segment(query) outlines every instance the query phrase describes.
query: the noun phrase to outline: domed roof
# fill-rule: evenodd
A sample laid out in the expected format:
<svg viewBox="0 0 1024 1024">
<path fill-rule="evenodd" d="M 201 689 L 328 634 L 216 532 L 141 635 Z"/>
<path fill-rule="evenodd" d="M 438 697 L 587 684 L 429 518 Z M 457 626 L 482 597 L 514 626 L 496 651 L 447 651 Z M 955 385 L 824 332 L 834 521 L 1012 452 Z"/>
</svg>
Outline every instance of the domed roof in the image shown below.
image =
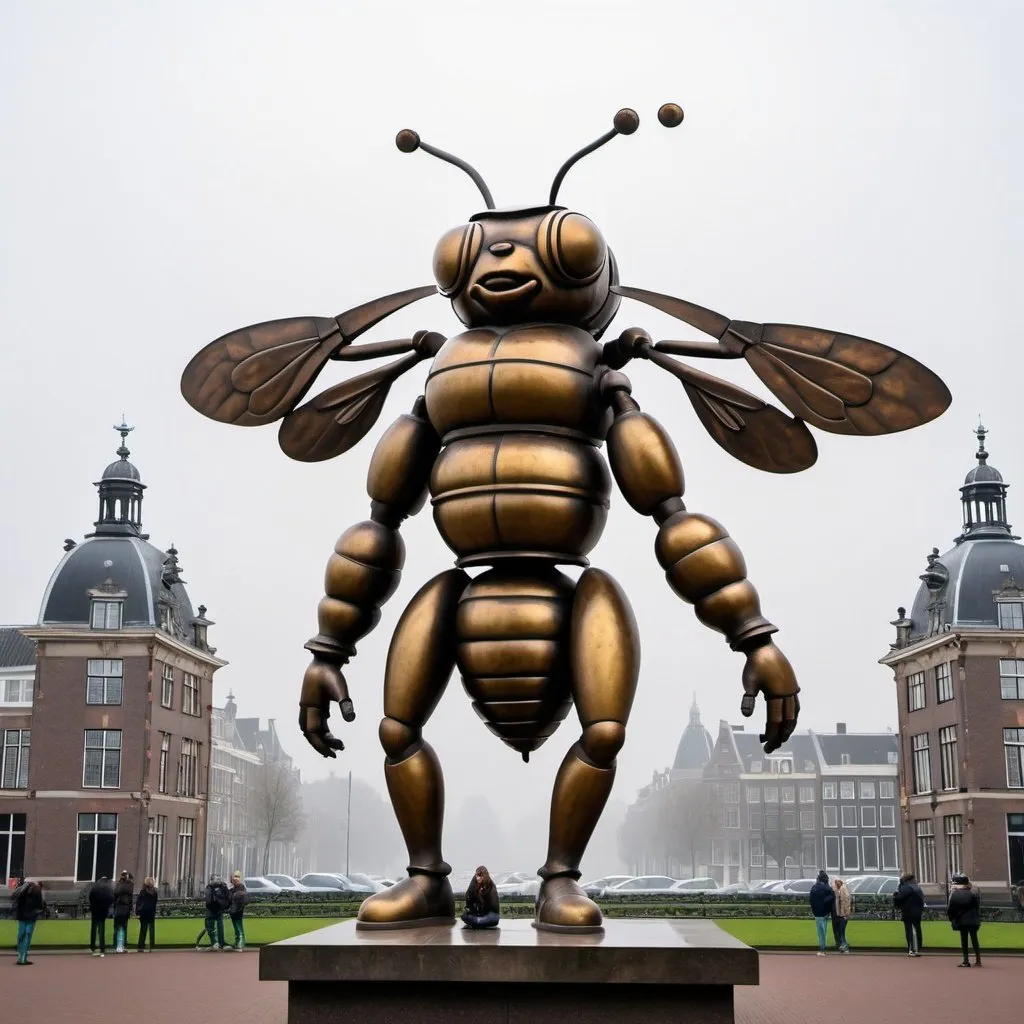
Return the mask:
<svg viewBox="0 0 1024 1024">
<path fill-rule="evenodd" d="M 128 461 L 126 456 L 108 465 L 103 472 L 101 480 L 123 479 L 137 481 L 141 480 L 140 474 L 138 470 L 132 463 Z"/>
<path fill-rule="evenodd" d="M 987 465 L 987 463 L 982 463 L 968 472 L 964 482 L 966 486 L 978 483 L 1003 483 L 1003 479 L 1001 473 L 994 467 Z"/>
<path fill-rule="evenodd" d="M 673 772 L 687 772 L 699 774 L 710 761 L 714 747 L 711 735 L 701 722 L 699 710 L 695 695 L 690 711 L 689 722 L 683 732 L 678 745 L 673 768 Z"/>
<path fill-rule="evenodd" d="M 39 620 L 39 625 L 63 625 L 87 627 L 90 622 L 91 601 L 96 591 L 123 594 L 122 628 L 158 627 L 164 621 L 165 631 L 187 643 L 192 643 L 191 623 L 195 617 L 189 597 L 178 575 L 176 559 L 171 567 L 167 565 L 174 557 L 138 537 L 101 537 L 87 539 L 67 552 L 55 570 L 44 593 Z M 162 604 L 168 607 L 167 618 L 162 620 L 160 609 Z"/>
</svg>

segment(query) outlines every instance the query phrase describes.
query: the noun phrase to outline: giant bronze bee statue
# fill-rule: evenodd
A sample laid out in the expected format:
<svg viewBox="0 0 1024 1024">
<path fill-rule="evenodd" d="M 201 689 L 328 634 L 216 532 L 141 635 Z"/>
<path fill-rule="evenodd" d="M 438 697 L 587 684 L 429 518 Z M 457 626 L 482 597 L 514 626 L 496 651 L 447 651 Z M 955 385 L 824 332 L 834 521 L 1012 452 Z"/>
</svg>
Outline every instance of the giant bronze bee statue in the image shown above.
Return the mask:
<svg viewBox="0 0 1024 1024">
<path fill-rule="evenodd" d="M 681 462 L 665 429 L 638 407 L 622 369 L 632 358 L 647 359 L 678 377 L 704 427 L 725 451 L 755 468 L 784 474 L 809 468 L 817 457 L 808 424 L 839 434 L 873 435 L 909 429 L 938 417 L 952 400 L 942 381 L 915 360 L 871 340 L 807 327 L 741 322 L 677 298 L 619 285 L 617 262 L 594 222 L 555 203 L 564 174 L 579 158 L 640 125 L 635 111 L 619 110 L 611 130 L 565 162 L 555 179 L 547 206 L 497 210 L 480 175 L 466 163 L 402 130 L 395 141 L 404 153 L 421 149 L 465 170 L 479 187 L 488 208 L 442 236 L 433 254 L 434 285 L 398 292 L 338 315 L 277 320 L 230 332 L 198 352 L 182 375 L 182 393 L 198 412 L 222 422 L 251 427 L 281 420 L 279 444 L 293 460 L 322 461 L 344 453 L 364 437 L 377 420 L 392 382 L 420 361 L 431 360 L 424 394 L 383 434 L 367 471 L 371 517 L 342 533 L 330 558 L 300 698 L 300 729 L 319 754 L 332 758 L 344 745 L 327 728 L 332 701 L 347 722 L 355 716 L 342 670 L 398 585 L 405 557 L 399 526 L 430 497 L 435 523 L 457 562 L 420 589 L 400 618 L 387 656 L 380 730 L 388 790 L 409 853 L 408 878 L 363 902 L 356 925 L 367 929 L 453 923 L 454 901 L 442 852 L 443 780 L 439 759 L 421 734 L 456 665 L 475 710 L 490 730 L 527 760 L 575 706 L 583 730 L 558 769 L 551 805 L 549 843 L 536 910 L 535 927 L 555 931 L 600 931 L 602 912 L 578 885 L 582 857 L 610 793 L 638 678 L 640 650 L 636 621 L 621 587 L 586 558 L 602 536 L 612 483 L 600 446 L 607 444 L 611 474 L 631 508 L 658 523 L 655 552 L 672 590 L 744 657 L 742 714 L 751 716 L 759 692 L 767 703 L 766 752 L 783 745 L 797 724 L 799 687 L 789 662 L 776 645 L 737 544 L 716 520 L 685 509 Z M 363 333 L 395 311 L 440 291 L 467 329 L 451 339 L 423 330 L 408 339 L 352 345 Z M 714 341 L 654 341 L 640 328 L 600 344 L 623 296 L 646 303 L 709 335 Z M 744 360 L 796 417 L 788 416 L 744 390 L 677 361 L 672 355 Z M 402 358 L 330 388 L 303 405 L 298 404 L 328 360 L 352 361 L 394 355 Z M 668 103 L 658 112 L 661 123 L 673 128 L 683 121 L 682 108 Z M 585 567 L 576 581 L 558 569 L 564 564 Z"/>
</svg>

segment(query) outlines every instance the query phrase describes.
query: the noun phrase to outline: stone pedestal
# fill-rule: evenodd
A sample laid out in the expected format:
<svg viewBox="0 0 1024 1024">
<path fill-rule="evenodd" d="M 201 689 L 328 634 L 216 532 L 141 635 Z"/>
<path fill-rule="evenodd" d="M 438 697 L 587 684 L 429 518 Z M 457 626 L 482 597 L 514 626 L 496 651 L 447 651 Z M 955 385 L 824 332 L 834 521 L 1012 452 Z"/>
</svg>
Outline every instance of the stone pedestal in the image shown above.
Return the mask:
<svg viewBox="0 0 1024 1024">
<path fill-rule="evenodd" d="M 494 931 L 472 931 L 456 926 L 378 932 L 357 930 L 352 920 L 264 947 L 260 952 L 260 979 L 289 982 L 288 1024 L 569 1024 L 733 1024 L 733 986 L 758 984 L 758 953 L 706 920 L 619 920 L 606 921 L 603 935 L 566 935 L 537 931 L 527 920 L 510 920 Z"/>
</svg>

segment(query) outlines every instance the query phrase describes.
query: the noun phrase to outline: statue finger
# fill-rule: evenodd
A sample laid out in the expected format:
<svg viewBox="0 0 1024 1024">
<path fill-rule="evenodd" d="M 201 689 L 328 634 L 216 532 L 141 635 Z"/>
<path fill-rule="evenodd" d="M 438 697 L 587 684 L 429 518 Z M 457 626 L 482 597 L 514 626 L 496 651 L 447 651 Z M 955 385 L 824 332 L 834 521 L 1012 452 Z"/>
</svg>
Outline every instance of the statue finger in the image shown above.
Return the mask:
<svg viewBox="0 0 1024 1024">
<path fill-rule="evenodd" d="M 751 717 L 754 712 L 756 705 L 756 694 L 747 693 L 742 699 L 740 711 L 744 717 Z"/>
</svg>

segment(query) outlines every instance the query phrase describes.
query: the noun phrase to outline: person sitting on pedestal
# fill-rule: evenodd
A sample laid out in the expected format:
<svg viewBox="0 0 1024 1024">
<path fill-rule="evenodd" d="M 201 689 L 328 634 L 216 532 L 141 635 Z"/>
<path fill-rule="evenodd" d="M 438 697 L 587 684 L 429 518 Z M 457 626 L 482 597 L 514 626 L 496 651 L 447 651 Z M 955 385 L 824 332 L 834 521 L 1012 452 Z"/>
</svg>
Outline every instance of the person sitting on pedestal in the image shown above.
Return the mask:
<svg viewBox="0 0 1024 1024">
<path fill-rule="evenodd" d="M 466 893 L 466 905 L 462 920 L 466 927 L 475 929 L 492 928 L 498 925 L 500 917 L 499 899 L 496 888 L 486 867 L 478 866 Z"/>
</svg>

